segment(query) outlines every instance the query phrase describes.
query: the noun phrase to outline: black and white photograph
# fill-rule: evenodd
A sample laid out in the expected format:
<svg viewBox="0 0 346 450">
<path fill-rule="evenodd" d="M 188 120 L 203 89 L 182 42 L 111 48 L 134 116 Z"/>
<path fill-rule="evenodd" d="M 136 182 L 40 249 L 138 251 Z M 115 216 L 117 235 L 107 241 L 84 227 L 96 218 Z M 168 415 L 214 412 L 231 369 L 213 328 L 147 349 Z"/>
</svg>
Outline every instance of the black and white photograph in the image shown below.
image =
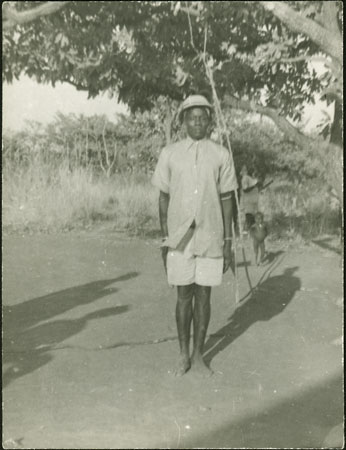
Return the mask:
<svg viewBox="0 0 346 450">
<path fill-rule="evenodd" d="M 2 448 L 9 449 L 344 449 L 343 270 L 344 266 L 343 179 L 343 1 L 254 1 L 2 1 Z"/>
</svg>

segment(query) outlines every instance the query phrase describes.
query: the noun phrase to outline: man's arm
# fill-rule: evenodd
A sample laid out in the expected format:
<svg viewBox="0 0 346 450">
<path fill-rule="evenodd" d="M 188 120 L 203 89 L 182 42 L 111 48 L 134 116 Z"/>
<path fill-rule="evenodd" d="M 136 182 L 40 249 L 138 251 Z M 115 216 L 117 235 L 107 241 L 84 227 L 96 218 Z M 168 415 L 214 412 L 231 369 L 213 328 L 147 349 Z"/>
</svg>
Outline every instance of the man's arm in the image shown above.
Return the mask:
<svg viewBox="0 0 346 450">
<path fill-rule="evenodd" d="M 259 181 L 255 178 L 252 177 L 248 175 L 244 177 L 242 177 L 241 183 L 243 192 L 247 193 L 250 192 L 257 187 L 259 187 Z M 255 184 L 251 184 L 255 181 L 257 182 Z"/>
<path fill-rule="evenodd" d="M 169 194 L 166 193 L 162 191 L 160 191 L 159 200 L 159 215 L 162 238 L 164 238 L 168 237 L 168 233 L 167 218 L 169 202 L 170 198 Z"/>
<path fill-rule="evenodd" d="M 162 257 L 164 265 L 165 270 L 167 273 L 167 259 L 168 247 L 164 245 L 164 241 L 168 236 L 168 228 L 167 221 L 168 209 L 170 197 L 166 192 L 160 191 L 159 200 L 159 215 L 161 231 L 162 236 L 163 240 L 163 245 L 161 248 Z"/>
<path fill-rule="evenodd" d="M 232 254 L 232 233 L 233 211 L 233 199 L 234 191 L 230 192 L 224 193 L 220 196 L 221 200 L 222 214 L 223 218 L 224 232 L 224 272 L 226 272 L 231 265 L 233 261 Z M 232 267 L 232 271 L 234 271 Z"/>
<path fill-rule="evenodd" d="M 224 193 L 220 195 L 221 201 L 223 219 L 224 231 L 224 238 L 231 238 L 232 236 L 232 231 L 233 209 L 233 199 L 234 191 L 230 192 Z"/>
<path fill-rule="evenodd" d="M 252 191 L 254 188 L 259 187 L 259 182 L 257 181 L 258 182 L 254 185 L 248 188 L 243 189 L 243 192 L 247 193 Z"/>
</svg>

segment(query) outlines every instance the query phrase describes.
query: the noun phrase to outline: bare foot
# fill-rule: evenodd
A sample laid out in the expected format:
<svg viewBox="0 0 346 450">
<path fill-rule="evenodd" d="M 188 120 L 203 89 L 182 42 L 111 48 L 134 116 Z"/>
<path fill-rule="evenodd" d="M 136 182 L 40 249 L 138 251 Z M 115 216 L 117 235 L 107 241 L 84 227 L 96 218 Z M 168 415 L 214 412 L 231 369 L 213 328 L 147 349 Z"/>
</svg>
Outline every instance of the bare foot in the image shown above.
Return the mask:
<svg viewBox="0 0 346 450">
<path fill-rule="evenodd" d="M 203 359 L 204 358 L 196 358 L 192 360 L 191 372 L 203 377 L 209 377 L 213 375 L 213 371 L 206 365 Z"/>
<path fill-rule="evenodd" d="M 174 375 L 178 377 L 182 376 L 190 369 L 191 365 L 190 358 L 186 356 L 181 356 L 179 361 L 177 367 L 174 372 Z"/>
</svg>

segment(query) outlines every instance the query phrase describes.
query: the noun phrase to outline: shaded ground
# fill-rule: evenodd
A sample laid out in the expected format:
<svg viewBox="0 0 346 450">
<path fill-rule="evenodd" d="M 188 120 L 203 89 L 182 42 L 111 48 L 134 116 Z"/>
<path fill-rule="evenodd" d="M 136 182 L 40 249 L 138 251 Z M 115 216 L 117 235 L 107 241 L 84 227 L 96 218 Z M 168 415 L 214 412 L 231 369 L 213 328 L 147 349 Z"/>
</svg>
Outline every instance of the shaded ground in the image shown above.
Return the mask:
<svg viewBox="0 0 346 450">
<path fill-rule="evenodd" d="M 96 232 L 53 236 L 9 236 L 4 238 L 3 309 L 3 447 L 8 448 L 218 448 L 308 447 L 341 446 L 343 414 L 342 373 L 342 348 L 331 343 L 342 334 L 342 309 L 336 304 L 342 295 L 340 257 L 335 250 L 317 244 L 309 247 L 288 248 L 277 243 L 269 245 L 270 253 L 267 266 L 257 268 L 251 264 L 251 251 L 246 249 L 247 261 L 239 263 L 241 302 L 236 306 L 231 273 L 225 276 L 223 285 L 213 290 L 212 318 L 204 356 L 215 372 L 211 379 L 197 380 L 190 373 L 178 380 L 171 375 L 178 354 L 174 316 L 175 292 L 166 285 L 157 241 L 132 239 Z M 250 293 L 245 268 L 255 289 Z"/>
</svg>

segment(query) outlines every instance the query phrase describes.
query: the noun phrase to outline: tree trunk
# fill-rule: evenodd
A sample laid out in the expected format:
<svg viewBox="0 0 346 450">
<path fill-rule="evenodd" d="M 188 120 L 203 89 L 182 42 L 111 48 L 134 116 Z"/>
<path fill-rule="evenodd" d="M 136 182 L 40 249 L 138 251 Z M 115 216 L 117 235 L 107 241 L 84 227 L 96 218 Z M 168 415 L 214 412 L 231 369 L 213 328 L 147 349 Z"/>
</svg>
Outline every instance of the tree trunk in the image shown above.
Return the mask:
<svg viewBox="0 0 346 450">
<path fill-rule="evenodd" d="M 86 119 L 86 128 L 85 145 L 85 166 L 88 167 L 89 159 L 89 126 L 88 119 Z"/>
<path fill-rule="evenodd" d="M 336 101 L 335 103 L 334 110 L 334 119 L 331 127 L 331 131 L 330 142 L 341 147 L 343 147 L 343 139 L 342 130 L 343 132 L 342 122 L 343 116 L 342 105 L 341 103 Z"/>
<path fill-rule="evenodd" d="M 343 63 L 343 53 L 342 49 L 343 45 L 342 38 L 339 32 L 333 29 L 331 30 L 323 27 L 313 20 L 303 16 L 287 4 L 289 2 L 267 1 L 262 1 L 261 3 L 264 7 L 266 9 L 270 11 L 293 31 L 298 33 L 302 33 L 309 37 L 320 49 L 329 55 L 342 67 Z"/>
</svg>

